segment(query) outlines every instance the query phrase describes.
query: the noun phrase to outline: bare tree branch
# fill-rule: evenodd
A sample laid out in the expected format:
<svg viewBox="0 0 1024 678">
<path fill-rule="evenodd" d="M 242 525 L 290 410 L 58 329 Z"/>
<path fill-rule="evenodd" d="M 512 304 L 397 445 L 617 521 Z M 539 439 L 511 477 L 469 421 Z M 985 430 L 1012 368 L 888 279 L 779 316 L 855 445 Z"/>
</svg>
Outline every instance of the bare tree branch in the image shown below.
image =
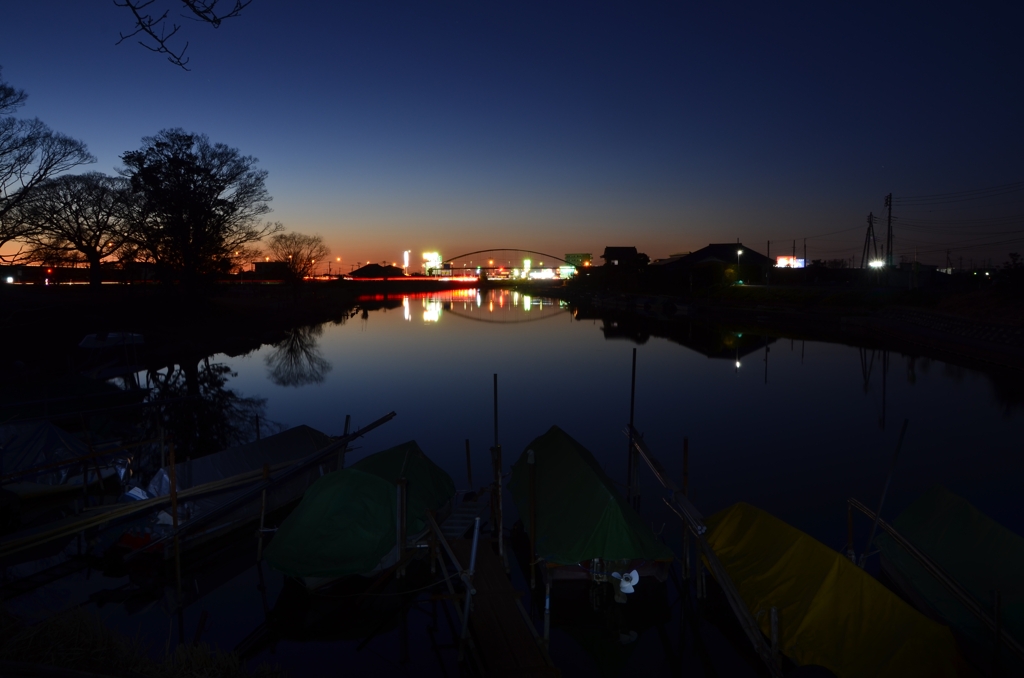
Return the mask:
<svg viewBox="0 0 1024 678">
<path fill-rule="evenodd" d="M 137 43 L 151 51 L 166 55 L 169 62 L 186 70 L 189 59 L 184 55 L 190 43 L 186 42 L 178 51 L 168 44 L 182 26 L 172 22 L 168 24 L 169 8 L 158 14 L 149 14 L 148 9 L 157 0 L 113 0 L 115 5 L 129 10 L 134 18 L 134 30 L 128 34 L 120 33 L 117 45 L 136 36 L 141 36 Z M 228 0 L 227 4 L 220 0 L 179 0 L 183 8 L 192 14 L 181 14 L 183 18 L 208 24 L 215 28 L 219 27 L 224 20 L 238 16 L 253 0 Z"/>
</svg>

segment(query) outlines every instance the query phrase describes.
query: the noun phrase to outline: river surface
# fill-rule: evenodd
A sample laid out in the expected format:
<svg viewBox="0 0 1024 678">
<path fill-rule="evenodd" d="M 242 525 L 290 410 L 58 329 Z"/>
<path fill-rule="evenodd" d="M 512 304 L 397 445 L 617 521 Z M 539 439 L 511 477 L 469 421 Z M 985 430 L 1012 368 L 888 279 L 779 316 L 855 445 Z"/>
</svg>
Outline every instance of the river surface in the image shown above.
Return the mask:
<svg viewBox="0 0 1024 678">
<path fill-rule="evenodd" d="M 238 357 L 211 356 L 232 370 L 226 386 L 241 396 L 266 398 L 261 427 L 308 425 L 334 436 L 342 433 L 346 414 L 356 429 L 393 410 L 398 417 L 365 437 L 350 460 L 412 439 L 464 489 L 468 486 L 465 449 L 469 439 L 475 485 L 483 485 L 489 476 L 489 447 L 494 443 L 493 374 L 498 380 L 498 432 L 507 472 L 531 440 L 556 424 L 589 449 L 613 479 L 625 483 L 632 351 L 636 347 L 635 425 L 674 479 L 681 478 L 683 438 L 688 439 L 690 497 L 706 516 L 741 500 L 760 507 L 837 550 L 846 543 L 846 499 L 852 496 L 877 506 L 904 420 L 908 422 L 882 515 L 891 519 L 931 485 L 942 484 L 1018 534 L 1024 533 L 1019 481 L 1024 475 L 1024 411 L 1019 393 L 1008 392 L 997 375 L 897 352 L 681 325 L 671 339 L 643 335 L 640 346 L 629 338 L 638 334 L 610 319 L 581 319 L 563 302 L 506 291 L 462 292 L 371 301 L 343 322 L 296 331 L 288 342 Z M 414 608 L 409 617 L 408 662 L 401 656 L 402 629 L 387 630 L 357 650 L 358 640 L 283 641 L 253 660 L 280 664 L 295 675 L 334 675 L 344 665 L 354 674 L 458 675 L 454 650 L 430 646 L 428 607 Z M 550 652 L 564 675 L 633 674 L 672 675 L 671 664 L 678 660 L 689 675 L 754 675 L 712 628 L 696 642 L 675 615 L 667 633 L 675 660 L 656 631 L 645 632 L 613 670 L 556 627 Z M 256 567 L 245 566 L 226 584 L 209 593 L 185 612 L 186 636 L 191 636 L 204 609 L 210 620 L 202 638 L 230 650 L 264 617 Z M 161 651 L 177 624 L 160 605 L 133 614 L 109 604 L 100 613 L 115 627 L 137 631 Z M 642 515 L 678 553 L 680 525 L 659 499 L 664 494 L 647 468 L 641 468 Z M 282 593 L 283 576 L 264 567 L 268 606 Z M 862 516 L 856 525 L 860 552 L 869 524 Z M 506 493 L 506 528 L 518 518 Z M 452 642 L 445 628 L 440 644 Z"/>
</svg>

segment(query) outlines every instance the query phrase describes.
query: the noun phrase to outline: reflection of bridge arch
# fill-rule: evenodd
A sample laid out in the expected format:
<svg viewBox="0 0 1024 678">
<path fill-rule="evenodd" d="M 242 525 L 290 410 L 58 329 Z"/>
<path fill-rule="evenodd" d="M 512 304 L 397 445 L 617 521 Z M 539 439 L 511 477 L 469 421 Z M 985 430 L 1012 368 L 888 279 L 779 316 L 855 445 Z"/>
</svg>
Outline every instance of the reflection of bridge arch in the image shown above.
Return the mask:
<svg viewBox="0 0 1024 678">
<path fill-rule="evenodd" d="M 571 265 L 566 260 L 560 257 L 541 252 L 526 249 L 508 248 L 493 248 L 466 253 L 447 259 L 442 263 L 451 263 L 463 258 L 479 254 L 498 253 L 520 253 L 536 255 L 555 260 L 562 264 Z"/>
<path fill-rule="evenodd" d="M 442 305 L 443 314 L 466 320 L 490 324 L 519 324 L 539 321 L 567 315 L 567 311 L 557 299 L 526 294 L 513 290 L 495 289 L 476 294 L 472 297 L 459 297 L 446 301 L 434 302 Z"/>
</svg>

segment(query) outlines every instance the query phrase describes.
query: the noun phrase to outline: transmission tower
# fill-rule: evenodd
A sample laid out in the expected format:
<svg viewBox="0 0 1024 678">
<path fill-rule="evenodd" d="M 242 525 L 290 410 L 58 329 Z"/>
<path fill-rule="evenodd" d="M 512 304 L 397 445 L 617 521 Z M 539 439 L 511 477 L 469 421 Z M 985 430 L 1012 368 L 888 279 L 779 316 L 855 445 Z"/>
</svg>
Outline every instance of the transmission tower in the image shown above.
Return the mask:
<svg viewBox="0 0 1024 678">
<path fill-rule="evenodd" d="M 869 264 L 878 257 L 877 248 L 877 244 L 874 229 L 874 218 L 873 213 L 869 213 L 867 220 L 868 225 L 862 252 L 861 268 L 865 268 L 865 263 Z M 869 253 L 872 257 L 869 259 Z"/>
</svg>

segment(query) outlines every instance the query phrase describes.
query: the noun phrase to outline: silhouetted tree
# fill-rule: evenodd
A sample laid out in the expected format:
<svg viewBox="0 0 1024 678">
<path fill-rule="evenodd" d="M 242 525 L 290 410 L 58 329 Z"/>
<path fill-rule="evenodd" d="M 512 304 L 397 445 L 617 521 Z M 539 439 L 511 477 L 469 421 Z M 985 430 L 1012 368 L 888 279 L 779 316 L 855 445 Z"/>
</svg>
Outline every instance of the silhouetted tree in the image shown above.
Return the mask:
<svg viewBox="0 0 1024 678">
<path fill-rule="evenodd" d="M 279 386 L 299 386 L 322 383 L 326 375 L 333 367 L 322 355 L 318 346 L 318 340 L 324 331 L 322 325 L 295 328 L 288 331 L 285 339 L 275 344 L 274 349 L 265 358 L 271 380 Z"/>
<path fill-rule="evenodd" d="M 89 173 L 80 175 L 65 175 L 42 183 L 22 208 L 23 219 L 32 229 L 25 239 L 31 246 L 30 258 L 45 260 L 57 254 L 79 254 L 90 266 L 90 283 L 96 287 L 102 283 L 101 263 L 105 258 L 117 255 L 126 242 L 125 203 L 128 182 L 123 178 L 107 176 L 101 173 Z"/>
<path fill-rule="evenodd" d="M 142 248 L 164 273 L 176 275 L 186 285 L 193 286 L 204 276 L 229 270 L 234 252 L 282 229 L 281 224 L 261 223 L 259 218 L 270 211 L 268 203 L 271 198 L 265 187 L 266 171 L 254 168 L 257 160 L 223 144 L 210 142 L 208 136 L 187 133 L 180 129 L 164 129 L 155 136 L 143 138 L 144 148 L 121 155 L 125 165 L 120 174 L 130 181 L 129 216 L 132 240 Z"/>
<path fill-rule="evenodd" d="M 275 234 L 268 240 L 267 249 L 272 260 L 286 264 L 290 274 L 294 280 L 300 280 L 313 274 L 317 262 L 323 262 L 330 254 L 330 250 L 319 235 L 308 235 L 292 232 Z"/>
<path fill-rule="evenodd" d="M 250 4 L 253 0 L 181 0 L 157 3 L 157 0 L 114 0 L 114 5 L 127 9 L 134 17 L 134 30 L 126 34 L 121 32 L 118 43 L 139 36 L 137 42 L 150 51 L 167 55 L 168 61 L 186 70 L 189 59 L 184 56 L 188 46 L 188 41 L 179 49 L 173 49 L 169 44 L 182 27 L 172 21 L 168 21 L 170 13 L 169 4 L 187 12 L 182 17 L 218 28 L 224 20 L 239 16 L 242 10 Z"/>
<path fill-rule="evenodd" d="M 79 165 L 96 161 L 82 142 L 53 131 L 38 119 L 24 120 L 9 115 L 24 104 L 27 97 L 26 93 L 11 86 L 0 78 L 0 247 L 28 233 L 30 229 L 21 217 L 20 208 L 40 184 L 52 177 Z"/>
</svg>

